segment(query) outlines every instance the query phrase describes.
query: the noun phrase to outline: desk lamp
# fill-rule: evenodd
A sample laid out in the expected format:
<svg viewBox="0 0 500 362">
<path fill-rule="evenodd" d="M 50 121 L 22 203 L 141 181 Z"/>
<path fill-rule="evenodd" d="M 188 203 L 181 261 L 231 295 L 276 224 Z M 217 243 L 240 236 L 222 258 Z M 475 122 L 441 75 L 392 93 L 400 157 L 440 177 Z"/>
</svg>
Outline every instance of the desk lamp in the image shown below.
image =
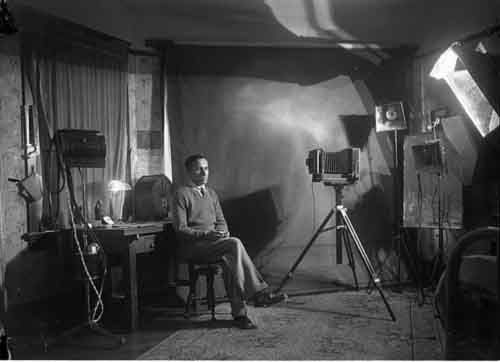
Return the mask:
<svg viewBox="0 0 500 362">
<path fill-rule="evenodd" d="M 130 185 L 127 183 L 120 180 L 112 180 L 108 183 L 107 190 L 111 193 L 110 206 L 110 216 L 113 220 L 114 218 L 113 201 L 119 193 L 124 191 L 128 191 L 132 189 Z M 120 211 L 118 216 L 117 217 L 121 218 L 121 208 L 120 206 Z"/>
</svg>

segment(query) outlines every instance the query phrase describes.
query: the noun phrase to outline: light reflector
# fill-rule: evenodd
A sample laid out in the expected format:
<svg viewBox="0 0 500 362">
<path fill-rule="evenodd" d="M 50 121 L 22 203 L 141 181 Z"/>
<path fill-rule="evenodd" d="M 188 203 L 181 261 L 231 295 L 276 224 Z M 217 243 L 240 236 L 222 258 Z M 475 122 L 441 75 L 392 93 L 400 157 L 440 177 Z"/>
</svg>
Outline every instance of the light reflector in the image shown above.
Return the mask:
<svg viewBox="0 0 500 362">
<path fill-rule="evenodd" d="M 437 79 L 444 79 L 455 95 L 480 134 L 483 138 L 490 132 L 500 125 L 500 120 L 499 115 L 488 99 L 480 86 L 477 82 L 477 71 L 472 73 L 476 75 L 476 80 L 471 74 L 464 59 L 460 58 L 469 54 L 461 48 L 459 52 L 453 48 L 460 47 L 459 43 L 455 43 L 442 54 L 435 64 L 430 74 L 433 77 Z M 486 55 L 474 51 L 475 54 L 469 55 L 470 58 L 483 57 Z M 469 63 L 472 64 L 481 64 L 479 63 Z M 479 70 L 484 73 L 483 69 Z M 490 96 L 496 97 L 490 94 Z"/>
</svg>

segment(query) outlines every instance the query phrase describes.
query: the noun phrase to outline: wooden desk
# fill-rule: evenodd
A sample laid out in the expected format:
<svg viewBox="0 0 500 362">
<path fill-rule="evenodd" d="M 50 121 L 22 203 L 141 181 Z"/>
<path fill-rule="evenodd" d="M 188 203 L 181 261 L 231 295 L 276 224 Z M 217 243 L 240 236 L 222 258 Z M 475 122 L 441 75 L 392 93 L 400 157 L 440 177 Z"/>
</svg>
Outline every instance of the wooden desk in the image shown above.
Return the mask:
<svg viewBox="0 0 500 362">
<path fill-rule="evenodd" d="M 138 326 L 139 313 L 138 312 L 138 290 L 136 262 L 136 255 L 144 253 L 149 253 L 155 250 L 155 243 L 158 236 L 162 237 L 166 237 L 166 232 L 171 222 L 169 221 L 164 221 L 160 222 L 131 223 L 123 224 L 116 224 L 111 226 L 95 227 L 93 229 L 102 247 L 107 255 L 115 255 L 119 258 L 123 273 L 126 300 L 128 305 L 130 322 L 129 321 L 130 330 L 136 330 Z"/>
</svg>

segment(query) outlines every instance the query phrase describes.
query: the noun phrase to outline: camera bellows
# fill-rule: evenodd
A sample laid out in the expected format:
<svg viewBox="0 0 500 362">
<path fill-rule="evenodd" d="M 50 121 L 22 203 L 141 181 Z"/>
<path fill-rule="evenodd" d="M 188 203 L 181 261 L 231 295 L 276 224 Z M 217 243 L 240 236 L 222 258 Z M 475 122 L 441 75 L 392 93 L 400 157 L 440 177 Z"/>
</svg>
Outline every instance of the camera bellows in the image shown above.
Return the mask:
<svg viewBox="0 0 500 362">
<path fill-rule="evenodd" d="M 329 182 L 352 183 L 359 179 L 359 162 L 360 152 L 359 148 L 347 148 L 337 152 L 326 152 L 322 149 L 317 149 L 310 151 L 306 160 L 306 164 L 309 172 L 312 176 L 312 182 Z"/>
</svg>

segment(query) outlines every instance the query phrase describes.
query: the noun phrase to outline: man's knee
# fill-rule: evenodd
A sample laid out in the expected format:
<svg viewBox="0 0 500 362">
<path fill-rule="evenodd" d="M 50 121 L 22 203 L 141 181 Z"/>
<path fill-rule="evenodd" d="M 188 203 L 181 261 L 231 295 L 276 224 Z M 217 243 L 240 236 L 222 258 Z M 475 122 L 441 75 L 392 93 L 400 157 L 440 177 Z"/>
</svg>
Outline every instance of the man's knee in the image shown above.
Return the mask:
<svg viewBox="0 0 500 362">
<path fill-rule="evenodd" d="M 236 252 L 238 252 L 244 248 L 243 244 L 239 238 L 235 237 L 229 237 L 228 239 L 227 237 L 227 242 L 231 249 L 235 251 Z"/>
</svg>

